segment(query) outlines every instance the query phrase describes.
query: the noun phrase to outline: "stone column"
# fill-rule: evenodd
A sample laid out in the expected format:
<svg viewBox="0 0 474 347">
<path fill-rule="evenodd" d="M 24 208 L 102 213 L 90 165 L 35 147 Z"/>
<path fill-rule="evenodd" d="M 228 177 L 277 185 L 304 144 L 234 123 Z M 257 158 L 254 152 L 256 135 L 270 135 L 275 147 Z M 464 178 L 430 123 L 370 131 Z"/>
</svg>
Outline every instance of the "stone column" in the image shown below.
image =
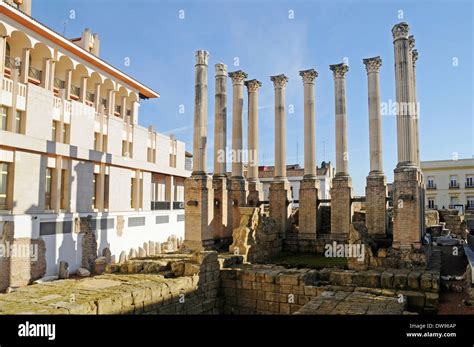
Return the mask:
<svg viewBox="0 0 474 347">
<path fill-rule="evenodd" d="M 248 206 L 258 207 L 260 201 L 263 201 L 263 186 L 259 179 L 258 160 L 258 132 L 259 128 L 258 123 L 258 91 L 262 84 L 259 80 L 254 79 L 244 82 L 248 90 L 248 166 L 247 177 L 249 184 Z"/>
<path fill-rule="evenodd" d="M 387 192 L 385 176 L 383 172 L 382 155 L 382 133 L 381 120 L 380 97 L 380 86 L 379 73 L 382 62 L 381 57 L 375 57 L 362 60 L 365 65 L 368 77 L 368 98 L 369 120 L 370 167 L 370 171 L 367 178 L 366 193 L 366 224 L 369 234 L 375 237 L 380 238 L 385 237 L 386 223 L 386 200 Z"/>
<path fill-rule="evenodd" d="M 30 55 L 30 48 L 23 48 L 21 60 L 20 73 L 20 82 L 27 85 L 29 76 Z"/>
<path fill-rule="evenodd" d="M 412 34 L 409 38 L 409 44 L 411 52 L 412 60 L 412 77 L 413 99 L 413 105 L 415 114 L 414 119 L 413 125 L 414 131 L 414 150 L 415 162 L 416 166 L 420 168 L 420 157 L 419 140 L 418 117 L 419 117 L 416 91 L 416 62 L 418 59 L 418 52 L 415 48 L 415 39 Z"/>
<path fill-rule="evenodd" d="M 194 114 L 194 128 L 193 151 L 194 155 L 193 170 L 191 177 L 185 180 L 185 235 L 184 246 L 189 249 L 200 250 L 213 244 L 213 238 L 211 225 L 213 218 L 213 211 L 214 195 L 212 187 L 212 179 L 207 175 L 206 164 L 207 120 L 207 96 L 208 74 L 208 61 L 209 53 L 206 51 L 197 51 L 195 55 L 196 59 L 195 70 L 195 91 Z"/>
<path fill-rule="evenodd" d="M 271 80 L 274 84 L 275 100 L 275 163 L 274 178 L 270 185 L 269 200 L 269 209 L 270 217 L 275 220 L 277 229 L 282 234 L 286 232 L 289 227 L 289 218 L 291 214 L 291 194 L 290 185 L 286 177 L 286 124 L 285 101 L 285 88 L 289 78 L 284 75 L 271 76 Z"/>
<path fill-rule="evenodd" d="M 347 127 L 346 107 L 345 75 L 349 69 L 346 64 L 343 63 L 329 66 L 333 73 L 335 88 L 335 111 L 336 119 L 335 123 L 336 127 L 336 176 L 332 179 L 331 198 L 331 239 L 338 241 L 347 241 L 350 230 L 352 218 L 352 206 L 351 202 L 352 194 L 352 182 L 348 171 Z"/>
<path fill-rule="evenodd" d="M 51 68 L 53 60 L 54 59 L 48 58 L 44 58 L 42 68 L 43 68 L 41 78 L 41 86 L 47 90 L 51 90 L 50 87 L 50 80 Z"/>
<path fill-rule="evenodd" d="M 319 74 L 313 69 L 300 71 L 300 75 L 303 79 L 304 91 L 304 175 L 300 185 L 299 198 L 299 224 L 298 247 L 300 251 L 312 251 L 317 237 L 317 227 L 318 199 L 319 182 L 317 178 L 316 149 L 316 125 L 315 102 L 315 93 L 314 89 L 315 81 Z"/>
<path fill-rule="evenodd" d="M 232 80 L 233 90 L 232 125 L 232 175 L 228 185 L 229 194 L 228 196 L 229 234 L 232 234 L 232 231 L 240 225 L 240 214 L 239 207 L 244 207 L 247 205 L 248 191 L 248 183 L 245 179 L 243 173 L 243 108 L 244 96 L 243 92 L 244 86 L 244 81 L 247 76 L 245 72 L 240 70 L 233 72 L 229 72 L 229 76 Z"/>
<path fill-rule="evenodd" d="M 421 247 L 423 209 L 422 205 L 421 172 L 416 165 L 414 133 L 414 119 L 416 114 L 414 104 L 415 97 L 413 79 L 413 64 L 409 41 L 409 27 L 407 23 L 399 23 L 392 28 L 395 59 L 396 95 L 397 106 L 397 124 L 398 164 L 394 171 L 393 203 L 394 207 L 393 218 L 393 247 L 397 249 L 408 250 Z"/>
<path fill-rule="evenodd" d="M 220 240 L 229 239 L 232 235 L 232 231 L 228 227 L 228 202 L 226 162 L 227 112 L 227 65 L 220 63 L 215 65 L 215 109 L 214 144 L 214 171 L 213 178 L 214 200 L 214 217 L 212 225 L 213 229 L 213 236 L 214 240 Z"/>
<path fill-rule="evenodd" d="M 86 101 L 87 89 L 87 85 L 88 77 L 86 76 L 82 76 L 81 79 L 80 93 L 79 100 L 80 102 L 85 103 Z"/>
</svg>

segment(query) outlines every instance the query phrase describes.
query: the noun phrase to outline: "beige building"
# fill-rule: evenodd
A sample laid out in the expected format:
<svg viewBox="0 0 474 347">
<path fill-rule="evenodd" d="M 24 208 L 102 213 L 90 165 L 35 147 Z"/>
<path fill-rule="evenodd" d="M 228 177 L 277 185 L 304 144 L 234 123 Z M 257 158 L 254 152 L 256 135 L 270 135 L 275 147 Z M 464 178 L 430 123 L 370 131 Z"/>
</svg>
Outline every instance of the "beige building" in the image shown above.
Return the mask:
<svg viewBox="0 0 474 347">
<path fill-rule="evenodd" d="M 467 209 L 474 209 L 474 159 L 459 159 L 457 160 L 447 160 L 425 161 L 421 161 L 421 168 L 425 178 L 426 190 L 426 206 L 432 209 L 455 208 L 462 209 L 463 212 Z"/>
<path fill-rule="evenodd" d="M 139 124 L 139 108 L 141 100 L 160 97 L 158 93 L 99 58 L 99 36 L 86 29 L 79 38 L 69 40 L 31 17 L 31 0 L 0 2 L 0 138 L 0 236 L 5 222 L 14 222 L 14 237 L 45 241 L 47 274 L 56 274 L 59 260 L 68 261 L 71 272 L 81 265 L 82 242 L 76 221 L 78 217 L 91 216 L 96 235 L 99 255 L 107 247 L 116 261 L 122 252 L 129 253 L 131 248 L 137 249 L 147 241 L 162 242 L 171 236 L 184 237 L 184 179 L 189 176 L 191 155 L 185 155 L 185 144 L 174 137 L 157 133 L 153 126 L 144 127 Z"/>
</svg>

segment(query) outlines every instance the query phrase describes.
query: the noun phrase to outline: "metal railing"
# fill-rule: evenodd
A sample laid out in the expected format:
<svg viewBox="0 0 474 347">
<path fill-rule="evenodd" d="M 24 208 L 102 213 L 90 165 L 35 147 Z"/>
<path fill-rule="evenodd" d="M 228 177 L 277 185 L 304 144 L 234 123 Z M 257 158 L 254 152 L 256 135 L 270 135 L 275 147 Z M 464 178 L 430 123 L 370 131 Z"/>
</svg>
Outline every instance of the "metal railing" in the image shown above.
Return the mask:
<svg viewBox="0 0 474 347">
<path fill-rule="evenodd" d="M 176 209 L 184 209 L 184 202 L 182 201 L 174 201 L 173 203 L 173 207 L 174 211 Z"/>
<path fill-rule="evenodd" d="M 151 210 L 170 210 L 171 208 L 171 203 L 168 201 L 151 201 Z"/>
<path fill-rule="evenodd" d="M 86 99 L 87 101 L 94 102 L 95 100 L 95 94 L 88 91 L 86 91 Z"/>
<path fill-rule="evenodd" d="M 450 182 L 449 187 L 451 189 L 458 189 L 459 187 L 459 183 L 455 182 Z"/>
<path fill-rule="evenodd" d="M 114 110 L 115 113 L 117 113 L 121 114 L 121 105 L 115 105 Z"/>
<path fill-rule="evenodd" d="M 436 184 L 432 183 L 433 184 L 428 183 L 426 187 L 426 189 L 437 189 L 437 188 Z"/>
<path fill-rule="evenodd" d="M 41 81 L 42 77 L 42 71 L 38 69 L 31 66 L 29 66 L 28 71 L 28 76 L 38 81 Z"/>
<path fill-rule="evenodd" d="M 5 67 L 9 69 L 20 66 L 19 65 L 19 60 L 18 63 L 15 61 L 15 59 L 9 56 L 5 56 Z"/>
<path fill-rule="evenodd" d="M 73 85 L 71 85 L 71 94 L 78 97 L 80 96 L 80 87 Z"/>
<path fill-rule="evenodd" d="M 65 87 L 65 81 L 58 78 L 54 78 L 54 87 L 61 89 L 64 89 Z"/>
<path fill-rule="evenodd" d="M 465 184 L 465 188 L 474 188 L 474 182 L 470 183 L 471 182 L 466 182 Z"/>
</svg>

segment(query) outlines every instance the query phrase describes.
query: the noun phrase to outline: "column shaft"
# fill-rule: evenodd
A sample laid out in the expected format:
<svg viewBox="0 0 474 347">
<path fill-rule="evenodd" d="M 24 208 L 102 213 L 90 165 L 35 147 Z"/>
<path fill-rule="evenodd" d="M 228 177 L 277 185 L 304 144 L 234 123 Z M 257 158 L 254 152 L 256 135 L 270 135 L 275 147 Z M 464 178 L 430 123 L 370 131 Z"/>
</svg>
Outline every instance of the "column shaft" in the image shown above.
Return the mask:
<svg viewBox="0 0 474 347">
<path fill-rule="evenodd" d="M 270 77 L 274 84 L 275 100 L 275 161 L 274 178 L 285 180 L 286 178 L 286 121 L 285 102 L 286 104 L 285 95 L 285 88 L 288 78 L 284 74 Z"/>
<path fill-rule="evenodd" d="M 245 72 L 239 70 L 234 72 L 229 73 L 229 77 L 231 77 L 233 85 L 233 94 L 232 117 L 232 178 L 239 178 L 243 177 L 243 106 L 244 98 L 243 93 L 244 81 L 247 76 Z"/>
<path fill-rule="evenodd" d="M 226 136 L 227 120 L 226 122 L 227 114 L 227 95 L 226 91 L 227 77 L 227 66 L 224 64 L 215 64 L 215 116 L 214 139 L 214 176 L 219 176 L 226 175 Z"/>
</svg>

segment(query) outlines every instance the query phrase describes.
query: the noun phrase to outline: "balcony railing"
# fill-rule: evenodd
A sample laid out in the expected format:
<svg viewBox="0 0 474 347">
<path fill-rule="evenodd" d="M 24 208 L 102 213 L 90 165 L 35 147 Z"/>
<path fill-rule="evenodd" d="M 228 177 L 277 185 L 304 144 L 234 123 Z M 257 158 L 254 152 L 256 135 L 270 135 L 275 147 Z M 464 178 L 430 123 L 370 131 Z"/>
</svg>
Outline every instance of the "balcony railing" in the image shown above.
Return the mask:
<svg viewBox="0 0 474 347">
<path fill-rule="evenodd" d="M 474 188 L 474 182 L 466 182 L 465 184 L 465 188 Z"/>
<path fill-rule="evenodd" d="M 173 203 L 173 207 L 174 211 L 176 209 L 184 209 L 184 202 L 180 201 L 174 201 Z"/>
<path fill-rule="evenodd" d="M 59 89 L 64 89 L 65 87 L 65 81 L 58 78 L 54 78 L 54 87 L 58 88 Z"/>
<path fill-rule="evenodd" d="M 71 85 L 71 94 L 77 97 L 81 96 L 80 95 L 80 87 L 73 85 Z"/>
<path fill-rule="evenodd" d="M 434 210 L 438 210 L 438 205 L 432 205 L 434 206 L 429 207 L 431 206 L 427 206 L 428 209 Z"/>
<path fill-rule="evenodd" d="M 115 113 L 121 114 L 121 105 L 115 105 L 114 110 Z"/>
<path fill-rule="evenodd" d="M 455 182 L 450 182 L 449 187 L 449 189 L 459 189 L 459 183 Z"/>
<path fill-rule="evenodd" d="M 151 201 L 151 210 L 170 210 L 171 206 L 171 203 L 168 201 Z"/>
<path fill-rule="evenodd" d="M 9 56 L 5 56 L 5 67 L 9 69 L 10 69 L 14 68 L 17 64 L 14 58 L 13 58 Z M 19 66 L 19 64 L 17 65 Z"/>
<path fill-rule="evenodd" d="M 429 181 L 426 187 L 426 189 L 437 189 L 437 188 L 436 184 L 432 183 L 430 185 Z"/>
<path fill-rule="evenodd" d="M 90 102 L 94 102 L 95 100 L 95 94 L 91 93 L 87 91 L 86 92 L 86 100 Z"/>
<path fill-rule="evenodd" d="M 28 70 L 28 76 L 38 81 L 41 81 L 42 79 L 42 71 L 38 69 L 31 66 L 30 66 Z"/>
</svg>

